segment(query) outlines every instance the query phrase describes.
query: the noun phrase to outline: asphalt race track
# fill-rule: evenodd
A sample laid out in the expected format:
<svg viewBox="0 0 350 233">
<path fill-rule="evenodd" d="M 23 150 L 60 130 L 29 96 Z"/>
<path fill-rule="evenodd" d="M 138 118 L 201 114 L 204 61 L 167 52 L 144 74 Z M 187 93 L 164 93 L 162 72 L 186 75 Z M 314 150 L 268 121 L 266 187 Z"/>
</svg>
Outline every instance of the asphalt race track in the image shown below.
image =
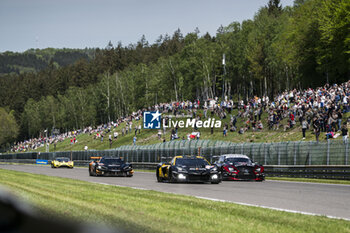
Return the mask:
<svg viewBox="0 0 350 233">
<path fill-rule="evenodd" d="M 225 181 L 219 184 L 191 184 L 157 183 L 155 173 L 140 172 L 136 172 L 132 178 L 120 177 L 89 177 L 87 168 L 79 168 L 69 169 L 63 168 L 53 169 L 49 166 L 35 165 L 10 165 L 0 164 L 0 168 L 39 174 L 76 179 L 92 182 L 114 185 L 126 186 L 136 188 L 188 195 L 199 197 L 226 201 L 244 204 L 261 206 L 265 207 L 306 213 L 347 219 L 350 220 L 350 185 L 319 184 L 311 183 L 275 181 L 253 182 L 235 182 Z"/>
</svg>

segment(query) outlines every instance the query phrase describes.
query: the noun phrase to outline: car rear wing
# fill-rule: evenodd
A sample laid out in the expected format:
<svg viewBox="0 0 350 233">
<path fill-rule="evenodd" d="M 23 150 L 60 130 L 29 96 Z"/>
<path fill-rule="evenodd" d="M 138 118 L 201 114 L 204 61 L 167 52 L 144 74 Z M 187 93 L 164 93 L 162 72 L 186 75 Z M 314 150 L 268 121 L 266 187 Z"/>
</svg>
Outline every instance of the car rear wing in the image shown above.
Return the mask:
<svg viewBox="0 0 350 233">
<path fill-rule="evenodd" d="M 93 156 L 91 157 L 90 158 L 90 159 L 95 161 L 101 159 L 102 157 L 97 156 Z"/>
</svg>

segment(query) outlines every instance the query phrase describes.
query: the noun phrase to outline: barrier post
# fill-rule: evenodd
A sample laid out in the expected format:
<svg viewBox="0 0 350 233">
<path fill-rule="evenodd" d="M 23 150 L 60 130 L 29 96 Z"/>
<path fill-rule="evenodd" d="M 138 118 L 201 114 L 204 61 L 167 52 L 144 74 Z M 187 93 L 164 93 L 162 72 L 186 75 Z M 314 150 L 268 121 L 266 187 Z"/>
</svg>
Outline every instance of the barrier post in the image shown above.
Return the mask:
<svg viewBox="0 0 350 233">
<path fill-rule="evenodd" d="M 328 138 L 327 143 L 327 165 L 329 165 L 329 160 L 330 146 L 330 141 Z"/>
<path fill-rule="evenodd" d="M 278 165 L 280 165 L 280 143 L 278 143 Z"/>
<path fill-rule="evenodd" d="M 294 142 L 294 165 L 296 165 L 296 159 L 297 153 L 296 146 L 296 142 Z M 299 141 L 299 143 L 300 143 L 300 142 Z"/>
<path fill-rule="evenodd" d="M 346 141 L 346 145 L 345 148 L 346 146 L 345 151 L 345 165 L 348 165 L 348 147 L 349 143 L 347 142 Z"/>
<path fill-rule="evenodd" d="M 266 146 L 267 146 L 265 142 L 264 144 L 264 165 L 268 164 L 267 163 L 267 155 Z"/>
<path fill-rule="evenodd" d="M 312 165 L 312 153 L 310 153 L 311 149 L 312 142 L 310 140 L 308 152 L 309 158 L 309 165 Z"/>
</svg>

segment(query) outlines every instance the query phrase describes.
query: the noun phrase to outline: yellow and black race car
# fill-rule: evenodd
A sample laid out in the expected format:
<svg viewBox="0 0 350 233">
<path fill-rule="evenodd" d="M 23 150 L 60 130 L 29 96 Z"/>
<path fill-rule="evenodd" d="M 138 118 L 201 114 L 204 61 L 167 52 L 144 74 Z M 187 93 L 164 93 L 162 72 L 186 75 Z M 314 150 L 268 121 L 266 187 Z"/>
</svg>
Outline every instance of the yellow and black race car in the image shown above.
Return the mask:
<svg viewBox="0 0 350 233">
<path fill-rule="evenodd" d="M 54 168 L 64 167 L 73 168 L 74 166 L 74 162 L 69 159 L 70 158 L 62 157 L 58 157 L 56 158 L 52 161 L 51 162 L 51 167 Z"/>
<path fill-rule="evenodd" d="M 92 161 L 89 164 L 89 175 L 92 176 L 121 176 L 132 177 L 134 172 L 133 167 L 132 169 L 132 164 L 126 163 L 120 158 L 110 157 L 91 157 Z"/>
<path fill-rule="evenodd" d="M 170 163 L 161 163 L 157 165 L 156 173 L 157 181 L 160 182 L 164 181 L 173 182 L 210 182 L 213 184 L 219 184 L 222 180 L 221 172 L 218 169 L 216 165 L 212 165 L 204 158 L 200 156 L 175 156 Z"/>
</svg>

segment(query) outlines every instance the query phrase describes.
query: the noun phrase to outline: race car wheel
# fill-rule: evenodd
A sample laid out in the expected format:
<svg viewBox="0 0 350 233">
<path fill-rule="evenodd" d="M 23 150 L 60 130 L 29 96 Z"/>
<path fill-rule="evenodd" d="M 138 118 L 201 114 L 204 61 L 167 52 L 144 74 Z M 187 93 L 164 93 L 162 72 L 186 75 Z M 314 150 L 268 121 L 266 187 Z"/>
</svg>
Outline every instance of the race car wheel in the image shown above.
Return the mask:
<svg viewBox="0 0 350 233">
<path fill-rule="evenodd" d="M 211 184 L 219 184 L 221 182 L 219 181 L 213 181 L 215 182 L 211 182 Z"/>
<path fill-rule="evenodd" d="M 93 175 L 90 169 L 89 170 L 89 176 L 92 176 Z"/>
<path fill-rule="evenodd" d="M 159 169 L 157 169 L 156 174 L 157 180 L 158 182 L 162 182 L 162 179 L 163 178 L 159 177 Z"/>
<path fill-rule="evenodd" d="M 174 177 L 172 175 L 172 171 L 170 167 L 169 172 L 168 178 L 170 183 L 172 183 L 176 181 Z"/>
<path fill-rule="evenodd" d="M 92 168 L 94 169 L 90 172 L 91 176 L 97 176 L 96 169 L 97 168 Z"/>
</svg>

